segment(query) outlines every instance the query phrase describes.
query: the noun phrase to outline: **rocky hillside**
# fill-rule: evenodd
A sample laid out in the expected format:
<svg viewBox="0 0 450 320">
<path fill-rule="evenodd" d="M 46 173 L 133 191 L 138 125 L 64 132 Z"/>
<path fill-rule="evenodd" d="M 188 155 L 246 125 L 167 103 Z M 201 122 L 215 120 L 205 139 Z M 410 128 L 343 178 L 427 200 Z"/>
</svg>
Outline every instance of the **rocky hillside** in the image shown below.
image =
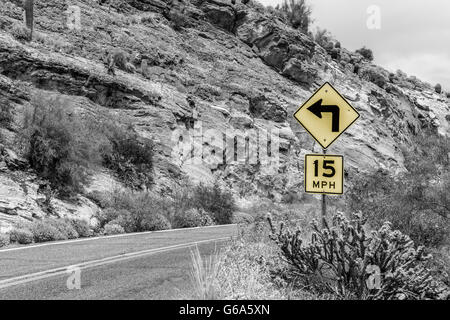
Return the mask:
<svg viewBox="0 0 450 320">
<path fill-rule="evenodd" d="M 218 177 L 232 187 L 238 197 L 261 196 L 279 201 L 289 191 L 303 192 L 303 154 L 321 150 L 292 117 L 293 112 L 325 81 L 332 83 L 360 113 L 361 117 L 330 149 L 330 153 L 345 154 L 347 176 L 380 167 L 401 170 L 403 161 L 400 145 L 407 143 L 413 135 L 425 127 L 434 128 L 442 135 L 450 134 L 450 103 L 444 94 L 437 94 L 432 86 L 400 72 L 393 74 L 363 59 L 361 55 L 342 49 L 325 50 L 306 35 L 289 27 L 277 17 L 257 3 L 232 3 L 227 0 L 186 0 L 182 2 L 167 0 L 130 0 L 126 1 L 62 0 L 35 1 L 35 33 L 32 41 L 22 40 L 17 33 L 17 24 L 23 24 L 23 11 L 20 0 L 0 0 L 0 93 L 13 107 L 14 121 L 10 127 L 0 127 L 0 227 L 8 228 L 11 222 L 44 215 L 40 206 L 43 196 L 38 191 L 40 182 L 15 147 L 15 140 L 20 130 L 24 110 L 37 92 L 68 97 L 81 110 L 92 114 L 108 112 L 130 120 L 139 134 L 155 141 L 155 179 L 157 191 L 166 189 L 186 174 L 193 181 L 211 181 Z M 276 171 L 266 170 L 260 163 L 236 162 L 218 165 L 190 162 L 175 152 L 179 139 L 171 139 L 177 131 L 192 127 L 201 122 L 203 131 L 214 129 L 222 133 L 225 141 L 255 129 L 279 130 L 280 159 Z M 54 200 L 61 215 L 73 215 L 88 218 L 99 208 L 81 195 L 77 204 Z M 128 62 L 123 70 L 116 69 L 114 75 L 109 72 L 104 61 L 105 55 L 118 49 L 125 51 Z M 93 183 L 86 190 L 107 190 L 119 182 L 106 170 L 94 173 Z M 81 8 L 81 29 L 69 29 L 67 23 L 69 5 Z"/>
</svg>

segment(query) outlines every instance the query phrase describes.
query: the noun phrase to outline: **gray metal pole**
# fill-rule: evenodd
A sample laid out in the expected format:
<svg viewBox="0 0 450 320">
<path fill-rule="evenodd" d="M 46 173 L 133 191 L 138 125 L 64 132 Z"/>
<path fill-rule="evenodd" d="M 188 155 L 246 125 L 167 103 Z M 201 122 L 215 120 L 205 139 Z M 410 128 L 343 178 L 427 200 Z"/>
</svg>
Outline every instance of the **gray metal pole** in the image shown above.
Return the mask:
<svg viewBox="0 0 450 320">
<path fill-rule="evenodd" d="M 325 228 L 326 224 L 327 207 L 326 198 L 326 194 L 322 194 L 322 228 Z M 325 149 L 323 149 L 323 154 L 326 154 L 327 150 Z"/>
</svg>

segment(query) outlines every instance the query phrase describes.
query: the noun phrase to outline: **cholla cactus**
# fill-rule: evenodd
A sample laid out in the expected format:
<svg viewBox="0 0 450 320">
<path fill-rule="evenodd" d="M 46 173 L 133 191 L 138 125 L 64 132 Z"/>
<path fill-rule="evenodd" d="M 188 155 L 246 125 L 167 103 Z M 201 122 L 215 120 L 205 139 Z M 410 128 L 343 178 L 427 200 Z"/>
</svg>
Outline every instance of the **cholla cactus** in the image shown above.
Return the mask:
<svg viewBox="0 0 450 320">
<path fill-rule="evenodd" d="M 284 258 L 290 267 L 289 275 L 284 276 L 293 279 L 301 279 L 303 285 L 321 293 L 328 292 L 343 298 L 374 299 L 433 299 L 448 297 L 449 288 L 434 278 L 427 268 L 425 263 L 430 258 L 425 255 L 422 246 L 416 249 L 412 240 L 407 236 L 398 231 L 393 231 L 389 223 L 384 224 L 378 231 L 374 231 L 369 236 L 364 227 L 366 221 L 360 215 L 353 215 L 349 221 L 343 214 L 338 214 L 333 217 L 332 226 L 320 230 L 317 222 L 312 223 L 313 232 L 310 241 L 306 243 L 300 230 L 294 233 L 281 227 L 278 232 L 274 232 L 272 237 L 280 247 Z M 374 267 L 379 271 L 378 278 L 379 287 L 374 288 L 369 285 Z"/>
<path fill-rule="evenodd" d="M 25 18 L 25 23 L 28 29 L 30 29 L 30 40 L 31 40 L 33 36 L 34 20 L 34 0 L 24 0 Z"/>
</svg>

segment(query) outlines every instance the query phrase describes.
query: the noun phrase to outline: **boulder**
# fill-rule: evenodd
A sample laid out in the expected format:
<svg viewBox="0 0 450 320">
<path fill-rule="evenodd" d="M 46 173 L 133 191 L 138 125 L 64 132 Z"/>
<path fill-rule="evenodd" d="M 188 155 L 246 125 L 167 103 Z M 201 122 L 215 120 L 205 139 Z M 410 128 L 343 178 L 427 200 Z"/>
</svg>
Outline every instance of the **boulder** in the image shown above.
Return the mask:
<svg viewBox="0 0 450 320">
<path fill-rule="evenodd" d="M 253 117 L 258 118 L 262 118 L 267 120 L 271 120 L 277 122 L 282 122 L 286 121 L 287 117 L 287 111 L 285 107 L 278 101 L 273 97 L 269 95 L 260 94 L 250 98 L 249 105 L 249 110 Z"/>
<path fill-rule="evenodd" d="M 232 31 L 234 27 L 235 23 L 235 12 L 229 3 L 218 1 L 220 0 L 207 0 L 202 4 L 201 8 L 205 14 L 205 16 L 209 22 L 215 25 L 228 31 Z"/>
<path fill-rule="evenodd" d="M 24 177 L 12 176 L 9 174 L 0 172 L 0 212 L 7 215 L 21 217 L 31 221 L 35 217 L 43 217 L 45 214 L 36 201 L 38 198 L 37 192 L 38 188 L 38 184 Z"/>
<path fill-rule="evenodd" d="M 295 58 L 291 58 L 285 65 L 282 74 L 300 83 L 307 85 L 311 85 L 317 77 L 318 72 L 316 68 L 305 62 L 299 60 Z"/>
</svg>

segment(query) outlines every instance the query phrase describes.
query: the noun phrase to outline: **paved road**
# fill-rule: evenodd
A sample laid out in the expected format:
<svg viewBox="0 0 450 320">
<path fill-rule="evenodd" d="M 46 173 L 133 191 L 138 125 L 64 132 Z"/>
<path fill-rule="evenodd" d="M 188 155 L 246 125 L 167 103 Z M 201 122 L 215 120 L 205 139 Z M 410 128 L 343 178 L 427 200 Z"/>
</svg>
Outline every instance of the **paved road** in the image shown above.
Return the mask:
<svg viewBox="0 0 450 320">
<path fill-rule="evenodd" d="M 137 234 L 70 241 L 59 243 L 50 243 L 42 245 L 0 250 L 0 299 L 166 299 L 189 298 L 190 283 L 189 279 L 190 259 L 190 249 L 197 244 L 202 254 L 207 255 L 212 253 L 225 243 L 227 239 L 236 234 L 236 226 L 232 225 Z M 67 271 L 70 266 L 80 266 L 81 289 L 68 290 L 67 281 L 70 276 L 76 275 Z"/>
</svg>

